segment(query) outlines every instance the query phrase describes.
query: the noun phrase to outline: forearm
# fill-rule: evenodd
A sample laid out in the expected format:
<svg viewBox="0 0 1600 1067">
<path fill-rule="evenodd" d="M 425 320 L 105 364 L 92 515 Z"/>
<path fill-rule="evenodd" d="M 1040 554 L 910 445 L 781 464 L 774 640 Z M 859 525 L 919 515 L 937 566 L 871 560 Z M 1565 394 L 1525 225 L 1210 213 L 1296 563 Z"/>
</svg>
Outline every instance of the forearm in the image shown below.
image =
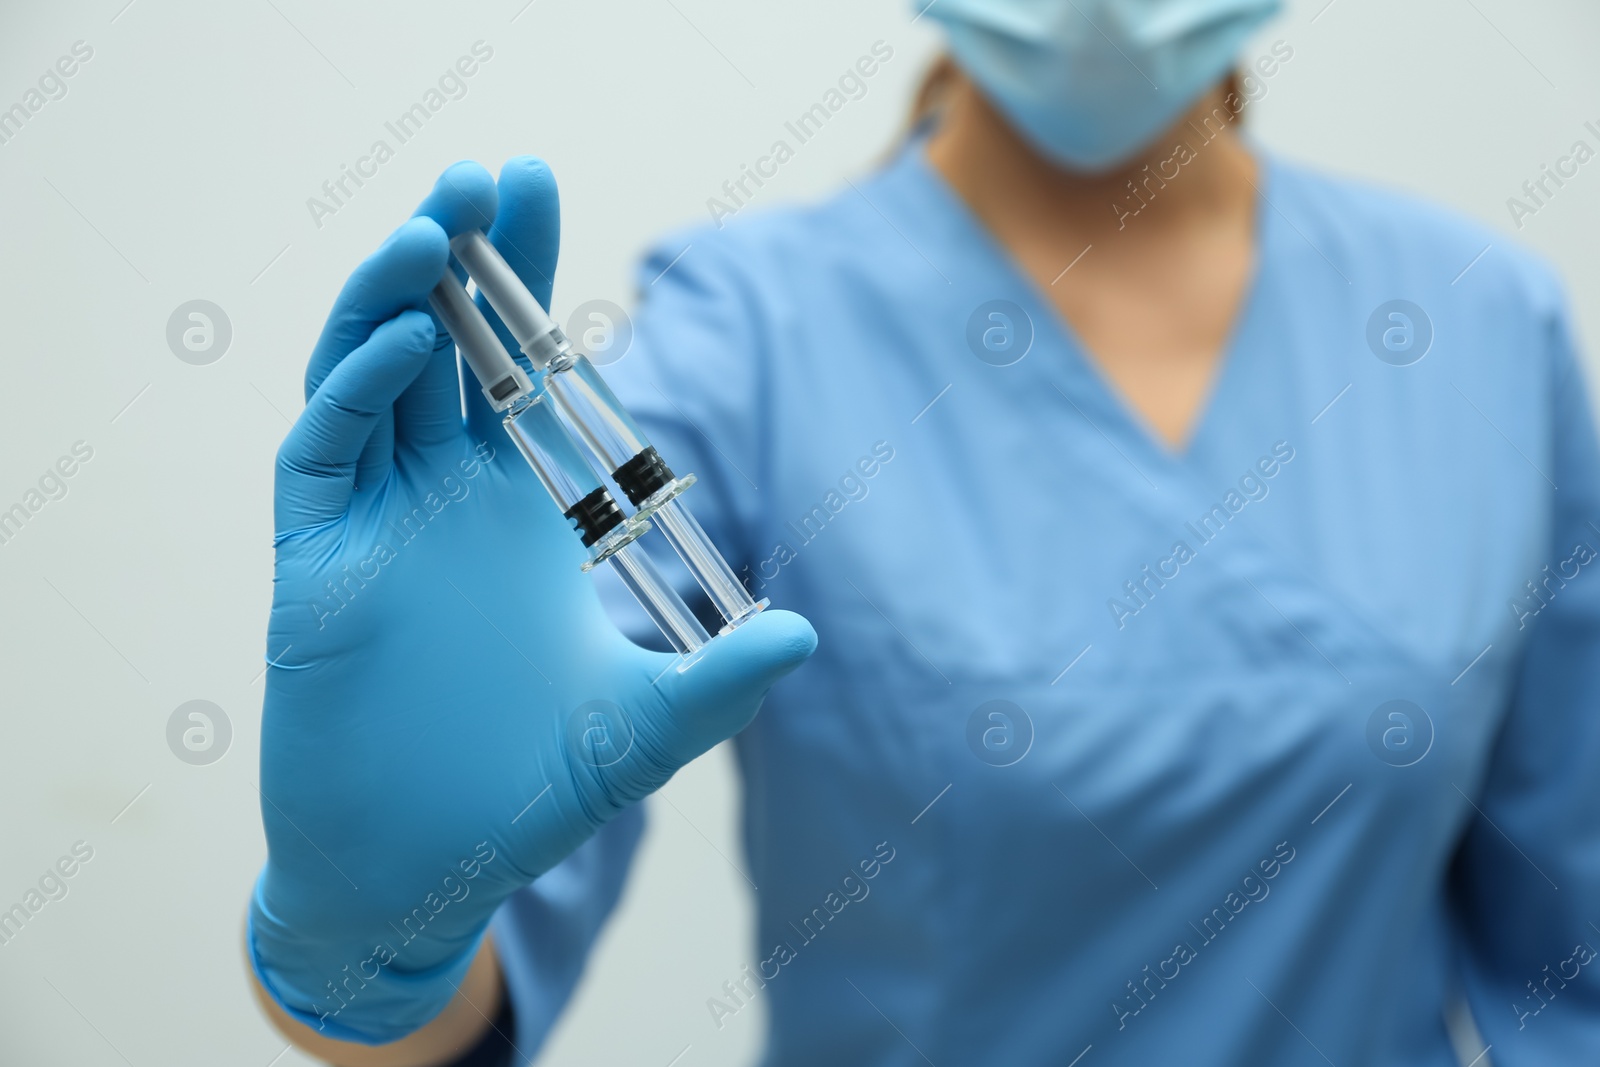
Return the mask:
<svg viewBox="0 0 1600 1067">
<path fill-rule="evenodd" d="M 251 968 L 251 987 L 263 1010 L 278 1031 L 298 1049 L 340 1067 L 434 1067 L 452 1062 L 476 1046 L 483 1038 L 500 1008 L 505 994 L 503 980 L 491 937 L 485 936 L 480 949 L 450 1002 L 436 1017 L 411 1034 L 395 1042 L 375 1046 L 335 1040 L 320 1034 L 316 1029 L 291 1017 L 263 988 Z"/>
</svg>

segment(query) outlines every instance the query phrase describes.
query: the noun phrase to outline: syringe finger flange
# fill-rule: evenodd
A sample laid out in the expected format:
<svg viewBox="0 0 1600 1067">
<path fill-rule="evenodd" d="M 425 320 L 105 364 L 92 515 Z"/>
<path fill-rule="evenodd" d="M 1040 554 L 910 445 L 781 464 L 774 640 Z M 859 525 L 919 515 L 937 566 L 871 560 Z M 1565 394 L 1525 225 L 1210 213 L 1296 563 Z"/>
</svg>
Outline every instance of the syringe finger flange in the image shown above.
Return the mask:
<svg viewBox="0 0 1600 1067">
<path fill-rule="evenodd" d="M 697 476 L 691 473 L 675 478 L 660 487 L 644 499 L 630 502 L 635 505 L 635 517 L 647 517 L 666 504 L 672 501 L 697 482 Z"/>
<path fill-rule="evenodd" d="M 603 536 L 590 547 L 590 556 L 580 565 L 582 570 L 589 571 L 599 564 L 606 561 L 621 548 L 631 544 L 644 534 L 652 529 L 652 524 L 636 516 L 628 516 L 623 523 Z"/>
</svg>

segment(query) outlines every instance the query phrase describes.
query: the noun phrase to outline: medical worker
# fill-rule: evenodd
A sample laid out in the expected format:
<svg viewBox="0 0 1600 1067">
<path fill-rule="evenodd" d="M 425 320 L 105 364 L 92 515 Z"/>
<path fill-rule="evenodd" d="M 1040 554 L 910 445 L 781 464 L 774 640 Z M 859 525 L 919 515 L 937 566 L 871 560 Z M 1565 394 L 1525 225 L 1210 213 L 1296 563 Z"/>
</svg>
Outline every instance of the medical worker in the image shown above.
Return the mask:
<svg viewBox="0 0 1600 1067">
<path fill-rule="evenodd" d="M 1411 197 L 1305 170 L 1243 137 L 1249 102 L 1294 52 L 1287 41 L 1244 54 L 1276 0 L 939 0 L 949 58 L 925 93 L 922 121 L 892 161 L 816 206 L 748 210 L 664 241 L 645 261 L 632 350 L 605 371 L 674 469 L 700 476 L 687 501 L 769 609 L 712 645 L 688 671 L 623 636 L 603 608 L 577 542 L 473 385 L 461 389 L 451 339 L 425 309 L 455 233 L 480 225 L 543 301 L 556 271 L 558 205 L 553 175 L 536 159 L 451 167 L 419 210 L 348 281 L 310 358 L 306 408 L 278 454 L 275 578 L 260 777 L 269 858 L 249 906 L 248 959 L 267 1011 L 298 1046 L 338 1064 L 515 1063 L 538 1054 L 623 886 L 645 822 L 641 801 L 688 761 L 732 736 L 743 783 L 743 859 L 760 906 L 754 959 L 706 996 L 705 1037 L 759 1000 L 771 1016 L 765 1064 L 1444 1066 L 1458 1062 L 1446 1016 L 1464 1003 L 1498 1067 L 1563 1067 L 1600 1061 L 1600 464 L 1568 311 L 1550 268 L 1495 233 Z"/>
</svg>

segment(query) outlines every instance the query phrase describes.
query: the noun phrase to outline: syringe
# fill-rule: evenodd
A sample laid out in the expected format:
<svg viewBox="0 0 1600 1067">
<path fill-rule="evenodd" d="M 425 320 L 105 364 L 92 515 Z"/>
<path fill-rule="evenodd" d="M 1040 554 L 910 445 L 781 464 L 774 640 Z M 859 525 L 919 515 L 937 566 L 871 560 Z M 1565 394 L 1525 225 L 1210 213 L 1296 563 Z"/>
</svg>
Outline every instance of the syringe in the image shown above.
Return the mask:
<svg viewBox="0 0 1600 1067">
<path fill-rule="evenodd" d="M 452 239 L 450 247 L 520 346 L 563 414 L 637 509 L 637 517 L 651 517 L 725 620 L 724 633 L 766 607 L 768 600 L 754 601 L 687 507 L 677 497 L 694 483 L 694 474 L 676 477 L 586 357 L 573 349 L 569 341 L 481 230 L 470 230 Z"/>
<path fill-rule="evenodd" d="M 642 515 L 626 518 L 565 427 L 551 403 L 505 349 L 484 316 L 452 273 L 430 293 L 429 303 L 451 335 L 494 410 L 506 412 L 502 424 L 557 505 L 573 525 L 589 555 L 581 567 L 586 571 L 607 560 L 678 653 L 689 656 L 708 642 L 710 636 L 647 555 L 634 541 L 651 527 Z"/>
</svg>

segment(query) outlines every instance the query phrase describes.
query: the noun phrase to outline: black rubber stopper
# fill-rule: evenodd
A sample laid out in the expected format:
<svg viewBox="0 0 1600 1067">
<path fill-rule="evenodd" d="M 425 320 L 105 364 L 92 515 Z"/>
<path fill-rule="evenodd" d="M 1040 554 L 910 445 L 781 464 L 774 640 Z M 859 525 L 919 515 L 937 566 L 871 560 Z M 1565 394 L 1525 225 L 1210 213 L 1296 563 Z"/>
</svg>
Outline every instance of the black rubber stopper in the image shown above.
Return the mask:
<svg viewBox="0 0 1600 1067">
<path fill-rule="evenodd" d="M 579 533 L 584 547 L 590 547 L 623 522 L 624 516 L 614 499 L 604 487 L 599 487 L 564 512 Z"/>
<path fill-rule="evenodd" d="M 658 490 L 673 481 L 675 476 L 659 455 L 653 446 L 644 449 L 613 472 L 613 478 L 629 499 L 631 504 L 636 507 Z"/>
</svg>

